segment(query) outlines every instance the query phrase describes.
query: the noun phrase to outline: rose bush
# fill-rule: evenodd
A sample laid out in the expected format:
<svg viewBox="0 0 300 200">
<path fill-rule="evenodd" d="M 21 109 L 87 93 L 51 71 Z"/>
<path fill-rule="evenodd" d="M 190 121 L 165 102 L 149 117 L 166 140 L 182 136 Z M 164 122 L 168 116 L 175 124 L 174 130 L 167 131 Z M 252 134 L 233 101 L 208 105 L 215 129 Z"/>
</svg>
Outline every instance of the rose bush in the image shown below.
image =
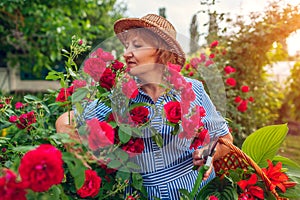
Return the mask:
<svg viewBox="0 0 300 200">
<path fill-rule="evenodd" d="M 1 97 L 0 103 L 2 136 L 0 140 L 1 149 L 0 160 L 1 164 L 0 183 L 0 196 L 6 199 L 129 199 L 145 199 L 146 195 L 142 185 L 143 180 L 138 172 L 139 167 L 130 159 L 143 152 L 144 144 L 142 137 L 142 129 L 148 128 L 149 116 L 148 104 L 135 104 L 130 101 L 138 95 L 137 82 L 127 75 L 126 67 L 109 53 L 99 48 L 92 52 L 84 62 L 81 71 L 74 61 L 77 56 L 88 49 L 85 42 L 73 36 L 70 51 L 63 50 L 66 57 L 66 73 L 54 71 L 50 72 L 46 79 L 60 81 L 62 88 L 57 91 L 50 91 L 41 98 L 26 94 L 22 102 L 14 102 L 13 97 Z M 195 95 L 192 91 L 190 83 L 186 82 L 180 73 L 180 66 L 169 64 L 166 77 L 171 86 L 165 88 L 174 88 L 182 96 L 181 101 L 174 99 L 163 107 L 169 125 L 174 127 L 172 134 L 177 134 L 181 138 L 192 139 L 190 149 L 209 143 L 208 132 L 203 127 L 202 118 L 206 115 L 203 107 L 197 106 L 190 109 L 191 102 L 195 100 Z M 224 186 L 229 187 L 243 198 L 256 189 L 255 182 L 257 178 L 247 175 L 249 171 L 232 175 L 232 171 L 225 179 L 215 179 L 212 183 L 214 189 Z M 76 109 L 73 131 L 74 137 L 63 133 L 57 134 L 54 125 L 58 115 Z M 274 181 L 275 188 L 287 188 L 287 194 L 290 190 L 291 181 L 284 175 L 279 165 L 272 166 L 265 171 Z M 185 68 L 190 75 L 198 73 L 199 66 L 203 63 L 207 67 L 212 66 L 215 55 L 206 56 L 201 53 L 200 58 L 191 59 Z M 240 95 L 230 94 L 236 103 L 235 109 L 239 112 L 248 109 L 249 89 L 246 85 L 240 89 Z M 102 121 L 89 114 L 101 100 L 111 110 Z M 228 189 L 217 191 L 206 189 L 200 191 L 207 191 L 205 198 L 213 199 L 220 198 Z M 153 134 L 153 139 L 159 146 L 163 145 L 161 135 L 150 128 Z M 235 69 L 227 65 L 224 70 L 224 77 L 228 79 Z M 140 193 L 124 194 L 124 189 L 130 185 Z M 272 155 L 260 160 L 268 158 L 274 162 L 278 161 Z M 215 42 L 209 46 L 215 49 L 219 44 Z M 293 163 L 282 158 L 281 163 Z M 232 85 L 225 86 L 229 92 Z M 256 152 L 253 156 L 259 156 L 261 152 Z M 257 144 L 255 140 L 247 143 Z M 248 153 L 253 151 L 243 149 Z M 247 102 L 240 107 L 243 101 Z M 228 182 L 224 185 L 223 180 Z"/>
</svg>

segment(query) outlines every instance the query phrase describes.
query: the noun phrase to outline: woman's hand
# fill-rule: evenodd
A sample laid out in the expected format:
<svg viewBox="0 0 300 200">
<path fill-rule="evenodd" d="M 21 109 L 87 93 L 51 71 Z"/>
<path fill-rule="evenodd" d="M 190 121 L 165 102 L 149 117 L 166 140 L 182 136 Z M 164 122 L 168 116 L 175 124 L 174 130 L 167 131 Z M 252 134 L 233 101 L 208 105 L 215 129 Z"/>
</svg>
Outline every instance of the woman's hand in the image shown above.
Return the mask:
<svg viewBox="0 0 300 200">
<path fill-rule="evenodd" d="M 198 166 L 198 169 L 202 166 L 206 164 L 206 159 L 202 158 L 202 155 L 204 150 L 202 149 L 197 149 L 193 152 L 192 156 L 193 158 L 193 162 L 194 166 Z M 211 163 L 208 170 L 203 174 L 203 176 L 202 180 L 207 180 L 211 173 L 213 168 L 213 162 L 211 162 Z"/>
<path fill-rule="evenodd" d="M 215 159 L 216 160 L 227 154 L 230 150 L 225 145 L 217 144 L 216 149 L 216 151 L 213 157 L 212 156 L 212 160 L 208 170 L 204 173 L 203 178 L 203 180 L 207 180 L 207 179 L 212 171 L 213 167 L 213 163 Z M 194 166 L 198 166 L 198 169 L 202 166 L 206 164 L 206 158 L 203 158 L 203 154 L 204 148 L 200 148 L 202 149 L 197 149 L 193 152 L 192 156 L 193 158 L 193 162 Z M 223 138 L 224 138 L 232 142 L 233 140 L 231 133 L 229 133 L 220 137 Z"/>
</svg>

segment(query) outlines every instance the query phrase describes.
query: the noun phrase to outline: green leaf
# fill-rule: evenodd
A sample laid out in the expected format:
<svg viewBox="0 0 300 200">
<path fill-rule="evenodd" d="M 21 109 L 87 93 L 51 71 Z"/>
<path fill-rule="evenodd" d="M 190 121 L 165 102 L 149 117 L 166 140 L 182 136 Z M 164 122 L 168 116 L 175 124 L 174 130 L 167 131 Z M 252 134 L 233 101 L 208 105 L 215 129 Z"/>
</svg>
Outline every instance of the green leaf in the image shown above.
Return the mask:
<svg viewBox="0 0 300 200">
<path fill-rule="evenodd" d="M 143 179 L 141 175 L 142 174 L 136 173 L 132 173 L 132 183 L 133 187 L 139 190 L 143 189 L 142 188 L 143 183 Z"/>
<path fill-rule="evenodd" d="M 129 171 L 121 170 L 123 171 L 119 170 L 118 169 L 116 176 L 116 178 L 120 178 L 122 181 L 129 180 L 130 176 L 130 172 Z"/>
<path fill-rule="evenodd" d="M 152 138 L 159 147 L 162 148 L 163 146 L 163 139 L 161 135 L 160 134 L 156 134 L 152 136 Z"/>
<path fill-rule="evenodd" d="M 130 140 L 131 136 L 131 128 L 127 126 L 123 125 L 120 125 L 118 132 L 118 134 L 120 141 L 124 144 L 128 142 Z"/>
<path fill-rule="evenodd" d="M 277 161 L 283 163 L 281 164 L 289 166 L 295 168 L 296 168 L 300 170 L 300 165 L 297 163 L 288 158 L 282 156 L 276 155 L 273 159 L 273 161 Z"/>
<path fill-rule="evenodd" d="M 189 191 L 185 189 L 179 189 L 180 194 L 181 192 L 180 200 L 189 200 L 193 199 L 191 196 Z"/>
<path fill-rule="evenodd" d="M 121 166 L 121 162 L 118 160 L 111 160 L 108 164 L 107 166 L 110 168 L 115 169 L 119 168 Z"/>
<path fill-rule="evenodd" d="M 125 152 L 121 149 L 117 149 L 115 152 L 115 154 L 118 160 L 120 160 L 124 163 L 128 160 L 129 156 L 128 153 Z"/>
<path fill-rule="evenodd" d="M 282 124 L 284 125 L 275 125 L 263 127 L 249 135 L 244 142 L 242 146 L 242 151 L 244 152 L 250 157 L 261 167 L 266 167 L 267 165 L 267 160 L 273 160 L 274 157 L 278 151 L 278 150 L 285 138 L 288 131 L 288 128 L 286 124 Z"/>
<path fill-rule="evenodd" d="M 75 185 L 77 189 L 81 188 L 84 183 L 85 177 L 85 171 L 86 169 L 81 160 L 77 159 L 74 155 L 68 152 L 64 152 L 63 155 L 63 159 L 64 161 L 67 165 L 71 174 L 73 177 L 75 181 Z"/>
<path fill-rule="evenodd" d="M 72 95 L 72 102 L 78 102 L 85 98 L 87 95 L 89 91 L 87 88 L 78 88 Z"/>
<path fill-rule="evenodd" d="M 127 162 L 126 165 L 129 169 L 140 169 L 140 166 L 132 162 Z"/>
</svg>

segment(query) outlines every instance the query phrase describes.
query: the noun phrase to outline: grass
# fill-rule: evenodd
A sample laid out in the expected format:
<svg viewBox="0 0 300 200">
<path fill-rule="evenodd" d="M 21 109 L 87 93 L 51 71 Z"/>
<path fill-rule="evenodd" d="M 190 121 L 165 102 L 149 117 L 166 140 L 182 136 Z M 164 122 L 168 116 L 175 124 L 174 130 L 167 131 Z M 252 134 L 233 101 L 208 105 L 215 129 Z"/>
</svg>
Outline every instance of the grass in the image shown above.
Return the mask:
<svg viewBox="0 0 300 200">
<path fill-rule="evenodd" d="M 298 164 L 300 165 L 300 144 L 299 146 L 300 139 L 300 135 L 287 135 L 287 136 L 281 147 L 279 151 L 279 155 L 284 156 L 292 160 Z"/>
</svg>

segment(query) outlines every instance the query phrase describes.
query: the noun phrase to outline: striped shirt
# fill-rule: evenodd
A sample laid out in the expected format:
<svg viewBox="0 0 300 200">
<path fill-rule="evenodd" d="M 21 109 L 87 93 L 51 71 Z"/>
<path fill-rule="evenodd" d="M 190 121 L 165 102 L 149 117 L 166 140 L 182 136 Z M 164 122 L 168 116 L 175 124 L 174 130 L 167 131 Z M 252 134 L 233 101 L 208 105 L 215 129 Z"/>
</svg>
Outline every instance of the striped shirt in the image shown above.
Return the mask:
<svg viewBox="0 0 300 200">
<path fill-rule="evenodd" d="M 148 128 L 144 129 L 143 134 L 143 138 L 145 147 L 143 153 L 135 157 L 134 160 L 140 167 L 140 172 L 142 175 L 144 180 L 143 184 L 148 193 L 148 199 L 154 199 L 154 197 L 162 199 L 170 199 L 175 200 L 180 199 L 179 189 L 186 189 L 191 192 L 198 174 L 197 171 L 192 170 L 193 165 L 192 160 L 192 154 L 194 150 L 189 149 L 191 142 L 191 140 L 179 138 L 178 135 L 171 134 L 173 127 L 168 125 L 163 113 L 163 106 L 168 102 L 173 100 L 174 98 L 180 101 L 180 95 L 172 90 L 168 93 L 160 96 L 156 102 L 153 101 L 150 96 L 141 90 L 139 90 L 139 94 L 133 101 L 133 103 L 144 102 L 152 105 L 148 107 L 150 112 L 149 117 L 151 119 L 150 124 L 163 138 L 163 147 L 160 148 L 151 138 L 152 134 Z M 206 112 L 206 116 L 202 120 L 206 129 L 208 129 L 210 136 L 224 136 L 229 132 L 226 121 L 224 119 L 216 110 L 214 105 L 205 91 L 201 82 L 197 80 L 186 78 L 187 81 L 192 83 L 192 88 L 196 95 L 196 99 L 192 102 L 192 106 L 196 105 L 203 106 Z M 96 100 L 88 107 L 94 111 L 85 116 L 86 119 L 97 118 L 101 121 L 105 120 L 106 115 L 112 110 L 103 104 L 96 104 Z M 202 187 L 215 176 L 215 172 L 212 172 L 209 178 L 201 183 L 201 187 Z M 127 188 L 127 192 L 131 192 L 131 188 Z"/>
</svg>

